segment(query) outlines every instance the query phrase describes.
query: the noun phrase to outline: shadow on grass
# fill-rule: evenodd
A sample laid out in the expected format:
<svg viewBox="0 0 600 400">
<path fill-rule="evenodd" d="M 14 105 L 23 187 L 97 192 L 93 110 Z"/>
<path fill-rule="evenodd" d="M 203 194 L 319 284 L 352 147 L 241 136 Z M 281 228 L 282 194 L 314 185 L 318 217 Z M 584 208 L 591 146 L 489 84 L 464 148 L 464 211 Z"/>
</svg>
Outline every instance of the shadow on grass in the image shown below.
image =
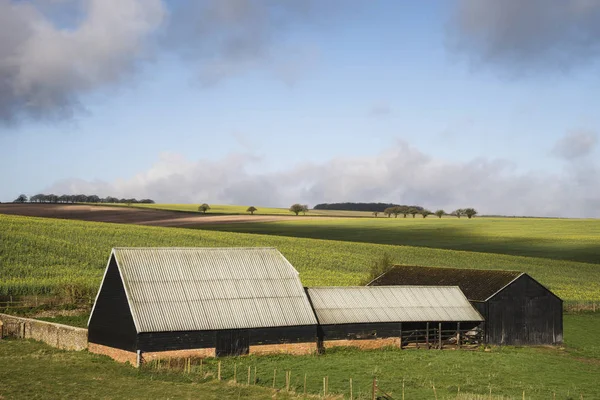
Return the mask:
<svg viewBox="0 0 600 400">
<path fill-rule="evenodd" d="M 314 224 L 288 225 L 266 222 L 264 223 L 225 224 L 207 224 L 193 229 L 272 235 L 380 244 L 414 246 L 441 249 L 503 254 L 508 255 L 545 258 L 557 260 L 565 260 L 588 263 L 600 264 L 600 244 L 589 241 L 585 242 L 574 240 L 569 241 L 557 239 L 531 238 L 525 231 L 523 236 L 479 236 L 466 229 L 451 227 L 420 226 L 416 228 L 411 226 L 400 226 L 362 229 L 357 227 L 339 226 L 326 226 Z"/>
</svg>

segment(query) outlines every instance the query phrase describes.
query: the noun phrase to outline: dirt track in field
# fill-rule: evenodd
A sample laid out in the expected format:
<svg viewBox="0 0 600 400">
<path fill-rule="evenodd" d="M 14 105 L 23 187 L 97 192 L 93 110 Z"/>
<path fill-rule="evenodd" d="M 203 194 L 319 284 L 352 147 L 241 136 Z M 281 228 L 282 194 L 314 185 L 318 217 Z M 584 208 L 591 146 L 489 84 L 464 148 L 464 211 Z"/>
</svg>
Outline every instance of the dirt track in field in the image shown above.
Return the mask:
<svg viewBox="0 0 600 400">
<path fill-rule="evenodd" d="M 0 204 L 0 214 L 4 214 L 77 220 L 144 225 L 167 227 L 180 227 L 193 228 L 208 224 L 229 223 L 268 222 L 287 220 L 295 216 L 245 215 L 202 215 L 194 213 L 163 210 L 159 210 L 123 207 L 76 205 L 54 204 Z M 323 218 L 317 217 L 301 216 L 302 219 Z"/>
</svg>

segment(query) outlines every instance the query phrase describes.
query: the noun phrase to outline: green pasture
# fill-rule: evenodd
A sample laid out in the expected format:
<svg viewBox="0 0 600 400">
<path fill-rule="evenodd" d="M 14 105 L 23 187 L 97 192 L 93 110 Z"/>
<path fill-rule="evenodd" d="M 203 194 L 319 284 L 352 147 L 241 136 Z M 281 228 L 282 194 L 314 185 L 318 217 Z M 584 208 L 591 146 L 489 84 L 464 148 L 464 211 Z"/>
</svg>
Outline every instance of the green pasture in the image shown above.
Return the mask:
<svg viewBox="0 0 600 400">
<path fill-rule="evenodd" d="M 199 212 L 198 208 L 201 203 L 195 204 L 145 204 L 137 203 L 133 204 L 117 203 L 102 204 L 96 203 L 86 203 L 91 205 L 108 206 L 141 208 L 173 211 L 194 212 Z M 250 205 L 215 205 L 209 204 L 211 208 L 207 211 L 207 215 L 213 214 L 218 215 L 250 215 L 247 210 Z M 373 217 L 372 212 L 335 210 L 311 210 L 306 213 L 306 216 L 321 216 L 344 217 Z M 295 215 L 287 208 L 262 207 L 254 205 L 257 209 L 253 215 Z M 304 216 L 301 212 L 299 216 Z"/>
<path fill-rule="evenodd" d="M 514 256 L 481 252 L 448 250 L 414 246 L 397 246 L 381 244 L 275 236 L 173 228 L 166 228 L 15 216 L 0 215 L 0 296 L 40 294 L 56 294 L 71 297 L 85 296 L 92 297 L 97 291 L 111 248 L 116 247 L 171 246 L 190 247 L 198 246 L 215 247 L 267 246 L 279 249 L 300 273 L 301 280 L 306 286 L 329 285 L 358 285 L 366 278 L 371 263 L 387 252 L 397 263 L 404 264 L 468 268 L 513 269 L 527 272 L 568 301 L 600 300 L 600 269 L 597 264 L 542 258 Z"/>
<path fill-rule="evenodd" d="M 201 379 L 180 374 L 159 374 L 142 372 L 128 365 L 118 363 L 107 357 L 91 354 L 86 351 L 62 351 L 39 342 L 6 339 L 0 341 L 0 399 L 125 399 L 240 399 L 269 399 L 276 394 L 272 389 L 261 387 L 242 387 L 210 379 Z M 286 393 L 276 393 L 277 399 L 287 399 L 294 398 Z"/>
<path fill-rule="evenodd" d="M 102 204 L 93 203 L 96 205 L 105 206 L 128 207 L 163 210 L 175 211 L 194 212 L 199 213 L 198 208 L 202 203 L 194 204 L 144 204 L 138 203 L 129 205 L 120 203 Z M 244 206 L 240 205 L 214 205 L 210 204 L 210 210 L 205 214 L 209 215 L 213 214 L 218 215 L 228 214 L 233 215 L 250 215 L 250 213 L 246 211 L 251 205 Z M 255 206 L 257 209 L 253 215 L 295 215 L 286 208 L 277 208 L 261 207 Z"/>
<path fill-rule="evenodd" d="M 303 394 L 305 374 L 307 393 L 319 398 L 322 393 L 324 376 L 328 378 L 328 392 L 333 398 L 348 399 L 352 377 L 353 399 L 370 399 L 373 376 L 382 390 L 396 399 L 402 399 L 403 384 L 405 399 L 522 399 L 523 391 L 527 400 L 546 399 L 599 399 L 600 354 L 591 334 L 600 330 L 600 314 L 565 314 L 565 346 L 561 348 L 538 348 L 492 347 L 491 351 L 415 350 L 388 349 L 365 351 L 347 348 L 330 349 L 325 355 L 296 356 L 286 355 L 230 357 L 204 360 L 201 368 L 198 359 L 192 360 L 191 373 L 183 373 L 184 360 L 148 364 L 139 370 L 87 352 L 60 351 L 38 342 L 18 340 L 0 340 L 0 396 L 7 399 L 52 398 L 251 398 L 294 398 L 286 392 L 285 374 L 290 373 L 289 391 Z M 220 360 L 222 382 L 215 381 Z M 250 367 L 250 387 L 248 387 L 248 367 Z"/>
<path fill-rule="evenodd" d="M 511 218 L 459 218 L 447 216 L 441 219 L 431 216 L 425 219 L 418 215 L 414 219 L 410 216 L 406 218 L 399 217 L 314 219 L 292 219 L 284 221 L 235 224 L 223 224 L 203 225 L 202 229 L 283 236 L 395 245 L 411 246 L 534 257 L 600 264 L 600 219 L 579 220 L 575 219 Z"/>
</svg>

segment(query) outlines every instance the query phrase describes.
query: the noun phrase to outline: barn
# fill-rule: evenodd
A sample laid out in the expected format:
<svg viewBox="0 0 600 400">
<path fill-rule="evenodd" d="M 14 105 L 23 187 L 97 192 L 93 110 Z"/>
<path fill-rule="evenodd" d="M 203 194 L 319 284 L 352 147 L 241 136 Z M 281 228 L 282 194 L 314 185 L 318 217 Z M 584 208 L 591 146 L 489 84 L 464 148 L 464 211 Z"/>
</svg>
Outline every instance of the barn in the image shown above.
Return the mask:
<svg viewBox="0 0 600 400">
<path fill-rule="evenodd" d="M 321 351 L 331 347 L 342 346 L 354 346 L 362 348 L 376 348 L 386 346 L 405 347 L 409 345 L 441 348 L 449 344 L 461 346 L 474 343 L 482 340 L 473 329 L 479 326 L 483 318 L 472 306 L 458 287 L 383 286 L 379 287 L 316 287 L 306 289 L 319 323 L 318 329 L 319 347 Z M 469 336 L 467 332 L 475 332 Z"/>
<path fill-rule="evenodd" d="M 252 353 L 283 353 L 302 354 L 316 352 L 317 321 L 297 272 L 281 253 L 272 248 L 113 248 L 88 323 L 89 351 L 106 354 L 118 360 L 137 364 L 144 360 L 167 357 L 236 355 Z"/>
<path fill-rule="evenodd" d="M 515 271 L 447 268 L 412 266 L 396 266 L 368 284 L 372 286 L 403 285 L 431 286 L 450 285 L 458 286 L 477 310 L 481 313 L 485 320 L 484 329 L 486 342 L 490 344 L 503 345 L 538 345 L 563 343 L 563 307 L 561 299 L 526 273 Z"/>
</svg>

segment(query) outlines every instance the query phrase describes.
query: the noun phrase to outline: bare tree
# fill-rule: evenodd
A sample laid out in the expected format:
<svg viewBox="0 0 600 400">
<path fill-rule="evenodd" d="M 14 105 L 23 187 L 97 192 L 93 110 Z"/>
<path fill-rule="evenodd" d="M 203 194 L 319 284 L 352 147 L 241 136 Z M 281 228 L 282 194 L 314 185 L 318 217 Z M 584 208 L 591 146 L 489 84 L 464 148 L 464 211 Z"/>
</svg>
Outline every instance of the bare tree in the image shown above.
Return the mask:
<svg viewBox="0 0 600 400">
<path fill-rule="evenodd" d="M 420 211 L 420 215 L 421 214 L 423 218 L 427 218 L 426 217 L 433 214 L 430 210 L 424 209 Z"/>
<path fill-rule="evenodd" d="M 434 212 L 435 215 L 439 217 L 437 218 L 442 218 L 443 215 L 445 215 L 445 211 L 441 209 Z"/>
<path fill-rule="evenodd" d="M 374 211 L 372 214 L 373 216 L 377 218 L 379 213 L 378 211 Z"/>
</svg>

